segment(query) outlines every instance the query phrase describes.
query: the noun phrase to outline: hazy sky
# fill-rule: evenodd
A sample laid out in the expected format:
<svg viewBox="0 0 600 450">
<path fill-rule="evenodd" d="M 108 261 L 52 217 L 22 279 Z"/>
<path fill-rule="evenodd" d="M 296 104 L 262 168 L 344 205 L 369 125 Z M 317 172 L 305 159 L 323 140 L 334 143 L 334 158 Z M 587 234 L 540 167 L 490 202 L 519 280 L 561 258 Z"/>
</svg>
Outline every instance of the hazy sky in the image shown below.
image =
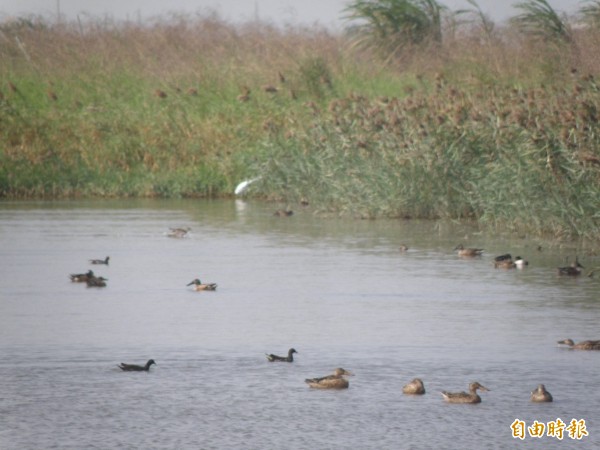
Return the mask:
<svg viewBox="0 0 600 450">
<path fill-rule="evenodd" d="M 75 19 L 78 14 L 82 17 L 125 19 L 134 20 L 162 16 L 170 12 L 193 14 L 198 13 L 204 14 L 209 11 L 216 11 L 221 18 L 232 21 L 245 21 L 257 17 L 261 20 L 284 24 L 309 25 L 317 22 L 323 25 L 338 27 L 343 26 L 342 11 L 350 0 L 0 0 L 0 20 L 5 20 L 17 16 L 40 15 L 54 19 L 59 5 L 61 14 L 70 19 Z M 514 14 L 515 10 L 510 6 L 518 0 L 477 0 L 478 6 L 496 22 L 500 22 Z M 577 0 L 549 0 L 550 5 L 557 10 L 571 14 L 577 10 L 582 2 Z M 466 0 L 439 0 L 442 4 L 453 10 L 471 7 Z"/>
</svg>

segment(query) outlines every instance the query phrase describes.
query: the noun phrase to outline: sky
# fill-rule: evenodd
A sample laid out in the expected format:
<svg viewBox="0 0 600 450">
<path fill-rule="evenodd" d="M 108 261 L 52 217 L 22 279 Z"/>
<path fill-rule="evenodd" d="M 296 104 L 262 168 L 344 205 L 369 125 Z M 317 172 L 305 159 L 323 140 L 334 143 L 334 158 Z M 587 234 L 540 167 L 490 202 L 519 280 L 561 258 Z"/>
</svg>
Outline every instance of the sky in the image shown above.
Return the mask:
<svg viewBox="0 0 600 450">
<path fill-rule="evenodd" d="M 5 21 L 15 17 L 40 16 L 50 19 L 56 19 L 58 9 L 63 17 L 69 20 L 76 20 L 78 16 L 82 18 L 109 18 L 117 20 L 142 20 L 159 17 L 166 17 L 171 13 L 197 14 L 204 15 L 214 11 L 223 19 L 233 22 L 249 21 L 257 18 L 263 21 L 284 25 L 311 25 L 318 24 L 329 27 L 340 29 L 344 27 L 343 10 L 351 0 L 0 0 L 0 21 Z M 476 0 L 479 7 L 494 21 L 499 23 L 514 15 L 517 11 L 511 6 L 519 0 Z M 549 4 L 557 11 L 572 14 L 582 5 L 580 0 L 549 0 Z M 453 10 L 472 8 L 466 0 L 440 0 L 440 3 Z"/>
</svg>

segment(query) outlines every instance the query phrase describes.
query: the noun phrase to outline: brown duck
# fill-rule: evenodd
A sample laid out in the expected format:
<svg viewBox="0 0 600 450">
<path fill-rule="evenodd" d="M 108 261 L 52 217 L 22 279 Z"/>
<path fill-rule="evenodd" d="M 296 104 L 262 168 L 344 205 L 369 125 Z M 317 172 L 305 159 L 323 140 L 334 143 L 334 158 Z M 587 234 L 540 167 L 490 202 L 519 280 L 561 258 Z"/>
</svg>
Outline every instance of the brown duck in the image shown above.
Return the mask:
<svg viewBox="0 0 600 450">
<path fill-rule="evenodd" d="M 415 378 L 410 382 L 403 386 L 402 391 L 404 394 L 411 395 L 421 395 L 425 394 L 425 389 L 423 381 L 419 378 Z"/>
<path fill-rule="evenodd" d="M 215 291 L 217 287 L 217 283 L 202 283 L 200 279 L 194 279 L 194 280 L 187 284 L 187 286 L 189 286 L 193 285 L 193 289 L 196 291 Z"/>
<path fill-rule="evenodd" d="M 571 339 L 567 339 L 563 340 L 557 342 L 560 344 L 568 345 L 571 349 L 586 350 L 600 350 L 600 340 L 587 340 L 576 343 Z"/>
<path fill-rule="evenodd" d="M 553 398 L 551 394 L 547 391 L 544 385 L 545 384 L 540 384 L 535 390 L 531 392 L 530 400 L 533 402 L 552 402 Z"/>
<path fill-rule="evenodd" d="M 582 272 L 583 267 L 576 258 L 575 262 L 568 266 L 562 267 L 558 267 L 557 270 L 557 274 L 560 276 L 579 276 Z"/>
<path fill-rule="evenodd" d="M 469 384 L 469 392 L 450 393 L 445 391 L 442 392 L 442 397 L 443 395 L 445 401 L 449 403 L 468 403 L 472 404 L 481 403 L 481 399 L 477 392 L 478 389 L 484 391 L 490 391 L 485 387 L 477 382 L 473 382 Z"/>
<path fill-rule="evenodd" d="M 305 381 L 311 388 L 322 389 L 347 389 L 349 386 L 349 381 L 344 377 L 349 376 L 353 376 L 354 374 L 342 368 L 336 368 L 333 374 L 325 377 L 309 379 L 305 379 Z"/>
<path fill-rule="evenodd" d="M 465 248 L 461 243 L 454 248 L 455 251 L 458 251 L 458 256 L 463 257 L 474 257 L 481 256 L 484 251 L 484 249 L 474 248 Z"/>
</svg>

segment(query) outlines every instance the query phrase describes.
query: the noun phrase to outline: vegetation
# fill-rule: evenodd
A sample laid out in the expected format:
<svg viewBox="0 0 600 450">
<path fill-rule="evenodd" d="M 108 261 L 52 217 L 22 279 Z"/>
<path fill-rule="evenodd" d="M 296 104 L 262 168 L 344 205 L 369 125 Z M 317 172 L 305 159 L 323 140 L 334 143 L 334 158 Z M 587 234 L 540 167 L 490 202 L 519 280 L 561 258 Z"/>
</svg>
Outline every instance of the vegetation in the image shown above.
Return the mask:
<svg viewBox="0 0 600 450">
<path fill-rule="evenodd" d="M 600 220 L 600 138 L 599 113 L 600 31 L 593 20 L 584 20 L 595 3 L 585 2 L 575 28 L 556 13 L 569 32 L 554 39 L 538 39 L 540 30 L 555 33 L 557 24 L 536 28 L 536 37 L 530 37 L 532 28 L 520 19 L 495 28 L 473 0 L 470 16 L 452 14 L 434 1 L 385 1 L 381 5 L 411 5 L 444 14 L 439 38 L 420 40 L 410 34 L 402 49 L 382 56 L 354 44 L 357 36 L 374 26 L 368 21 L 353 25 L 345 35 L 318 28 L 279 28 L 261 23 L 231 25 L 215 17 L 186 18 L 173 17 L 150 24 L 91 22 L 52 24 L 32 18 L 0 25 L 0 198 L 229 196 L 238 182 L 261 175 L 248 194 L 292 204 L 307 200 L 315 211 L 369 218 L 384 217 L 444 218 L 477 220 L 484 226 L 551 235 L 558 238 L 587 237 L 597 239 Z M 532 5 L 543 6 L 540 0 L 529 0 Z"/>
<path fill-rule="evenodd" d="M 442 42 L 442 13 L 445 9 L 440 3 L 434 0 L 354 0 L 346 9 L 348 21 L 358 20 L 364 21 L 361 25 L 357 27 L 357 43 L 380 53 L 388 53 L 395 54 L 411 45 L 436 42 Z"/>
<path fill-rule="evenodd" d="M 517 3 L 514 6 L 523 12 L 521 14 L 513 18 L 513 20 L 519 29 L 533 36 L 560 41 L 569 42 L 572 40 L 571 33 L 567 24 L 546 0 L 529 0 Z"/>
<path fill-rule="evenodd" d="M 589 26 L 598 28 L 600 25 L 600 0 L 588 0 L 583 3 L 583 5 L 580 9 L 580 11 L 583 21 L 587 23 Z"/>
</svg>

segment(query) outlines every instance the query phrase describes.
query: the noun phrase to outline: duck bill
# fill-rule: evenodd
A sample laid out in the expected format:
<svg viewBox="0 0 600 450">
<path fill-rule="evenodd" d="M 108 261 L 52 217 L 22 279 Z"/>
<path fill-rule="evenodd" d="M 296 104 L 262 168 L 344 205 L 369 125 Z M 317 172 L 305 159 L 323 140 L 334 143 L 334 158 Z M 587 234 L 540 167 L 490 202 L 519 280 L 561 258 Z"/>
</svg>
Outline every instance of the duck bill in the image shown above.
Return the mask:
<svg viewBox="0 0 600 450">
<path fill-rule="evenodd" d="M 193 281 L 189 283 L 185 286 L 189 286 L 195 283 L 194 282 L 194 281 Z"/>
<path fill-rule="evenodd" d="M 482 385 L 481 386 L 480 384 L 479 389 L 485 391 L 489 391 L 491 390 Z"/>
</svg>

